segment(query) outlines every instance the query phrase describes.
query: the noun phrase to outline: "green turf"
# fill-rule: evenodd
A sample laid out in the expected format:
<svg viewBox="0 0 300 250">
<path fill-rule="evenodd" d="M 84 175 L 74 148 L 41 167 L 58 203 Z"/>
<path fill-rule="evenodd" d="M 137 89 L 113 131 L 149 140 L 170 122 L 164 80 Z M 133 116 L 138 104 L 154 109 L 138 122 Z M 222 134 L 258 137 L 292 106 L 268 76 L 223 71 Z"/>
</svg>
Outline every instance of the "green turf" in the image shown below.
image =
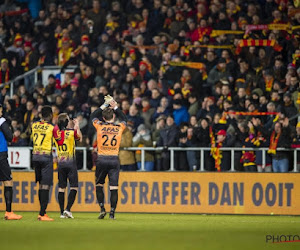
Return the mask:
<svg viewBox="0 0 300 250">
<path fill-rule="evenodd" d="M 0 229 L 1 249 L 39 249 L 44 250 L 49 249 L 53 250 L 62 249 L 68 250 L 79 249 L 168 249 L 229 249 L 250 250 L 271 249 L 300 249 L 300 242 L 275 244 L 266 242 L 266 235 L 300 235 L 300 217 L 276 216 L 244 216 L 222 215 L 195 215 L 151 214 L 116 214 L 116 220 L 112 221 L 107 218 L 98 221 L 96 213 L 74 213 L 75 219 L 59 219 L 58 213 L 48 213 L 56 220 L 52 222 L 37 222 L 37 213 L 23 212 L 23 219 L 19 221 L 10 221 L 0 220 Z"/>
</svg>

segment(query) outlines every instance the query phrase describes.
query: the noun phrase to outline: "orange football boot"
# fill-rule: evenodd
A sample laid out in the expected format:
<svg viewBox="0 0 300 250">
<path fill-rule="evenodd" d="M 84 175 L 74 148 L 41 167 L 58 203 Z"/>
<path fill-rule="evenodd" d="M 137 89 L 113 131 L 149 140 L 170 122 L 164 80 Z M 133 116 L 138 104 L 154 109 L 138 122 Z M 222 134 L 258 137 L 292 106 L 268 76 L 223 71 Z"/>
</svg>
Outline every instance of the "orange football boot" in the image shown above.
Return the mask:
<svg viewBox="0 0 300 250">
<path fill-rule="evenodd" d="M 18 220 L 22 219 L 22 216 L 20 215 L 18 215 L 13 212 L 7 212 L 6 210 L 5 215 L 5 219 L 8 220 Z"/>
<path fill-rule="evenodd" d="M 55 220 L 51 218 L 46 214 L 43 216 L 39 215 L 38 218 L 39 221 L 53 221 Z"/>
</svg>

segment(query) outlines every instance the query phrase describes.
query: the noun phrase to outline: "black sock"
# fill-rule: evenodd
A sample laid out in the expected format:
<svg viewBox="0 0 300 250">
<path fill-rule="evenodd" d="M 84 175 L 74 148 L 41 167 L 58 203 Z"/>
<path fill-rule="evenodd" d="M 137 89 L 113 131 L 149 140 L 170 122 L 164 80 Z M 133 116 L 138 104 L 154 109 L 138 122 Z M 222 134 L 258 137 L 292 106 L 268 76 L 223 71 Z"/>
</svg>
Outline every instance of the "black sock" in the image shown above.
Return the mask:
<svg viewBox="0 0 300 250">
<path fill-rule="evenodd" d="M 118 198 L 118 190 L 110 190 L 110 195 L 111 193 L 110 198 L 111 208 L 111 212 L 115 212 L 116 206 L 117 206 Z"/>
<path fill-rule="evenodd" d="M 58 195 L 58 199 L 60 208 L 61 214 L 63 214 L 64 208 L 65 193 L 63 192 L 59 192 Z"/>
<path fill-rule="evenodd" d="M 6 210 L 7 212 L 11 212 L 11 207 L 12 201 L 13 191 L 12 187 L 5 186 L 4 189 L 4 193 L 6 205 Z"/>
<path fill-rule="evenodd" d="M 41 189 L 40 192 L 41 207 L 40 214 L 42 216 L 44 216 L 46 212 L 47 204 L 48 206 L 49 196 L 49 190 L 43 189 Z"/>
<path fill-rule="evenodd" d="M 77 192 L 77 190 L 71 189 L 69 194 L 68 197 L 68 202 L 66 210 L 69 211 L 70 211 L 72 206 L 73 206 L 76 196 Z"/>
<path fill-rule="evenodd" d="M 41 194 L 41 189 L 38 190 L 38 194 L 40 206 L 40 209 L 42 205 Z"/>
<path fill-rule="evenodd" d="M 101 208 L 102 211 L 104 208 L 104 196 L 103 187 L 101 186 L 96 186 L 96 194 L 98 202 Z"/>
</svg>

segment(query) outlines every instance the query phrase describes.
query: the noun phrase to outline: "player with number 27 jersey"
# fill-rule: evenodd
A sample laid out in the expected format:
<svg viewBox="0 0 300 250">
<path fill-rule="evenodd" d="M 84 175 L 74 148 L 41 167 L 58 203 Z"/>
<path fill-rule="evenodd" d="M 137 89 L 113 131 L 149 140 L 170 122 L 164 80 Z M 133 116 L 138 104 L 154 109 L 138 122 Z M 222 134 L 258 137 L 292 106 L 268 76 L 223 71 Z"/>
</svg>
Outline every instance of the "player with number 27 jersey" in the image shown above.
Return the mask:
<svg viewBox="0 0 300 250">
<path fill-rule="evenodd" d="M 33 122 L 32 129 L 32 135 L 31 133 L 33 144 L 33 155 L 51 155 L 52 153 L 53 137 L 56 141 L 61 139 L 61 134 L 58 127 L 53 125 L 50 123 L 46 121 L 42 120 L 43 121 L 38 121 L 34 123 Z"/>
</svg>

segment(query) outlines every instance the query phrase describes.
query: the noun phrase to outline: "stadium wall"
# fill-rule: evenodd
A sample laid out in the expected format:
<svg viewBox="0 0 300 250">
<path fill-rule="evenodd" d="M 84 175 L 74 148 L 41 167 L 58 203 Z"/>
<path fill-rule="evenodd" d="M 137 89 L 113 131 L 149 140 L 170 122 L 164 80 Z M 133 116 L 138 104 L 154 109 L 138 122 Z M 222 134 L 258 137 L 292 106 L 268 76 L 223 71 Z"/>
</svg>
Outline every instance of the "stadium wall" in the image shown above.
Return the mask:
<svg viewBox="0 0 300 250">
<path fill-rule="evenodd" d="M 225 214 L 264 214 L 287 215 L 298 215 L 300 210 L 300 174 L 283 173 L 281 174 L 271 173 L 265 173 L 261 174 L 253 173 L 199 173 L 177 172 L 158 172 L 154 173 L 144 172 L 121 172 L 120 176 L 119 201 L 117 211 L 122 212 L 181 213 L 202 213 Z M 39 211 L 38 190 L 38 186 L 35 182 L 35 177 L 33 172 L 13 172 L 14 186 L 13 209 L 17 211 Z M 82 211 L 99 212 L 99 207 L 97 203 L 95 192 L 94 172 L 79 172 L 79 189 L 77 198 L 72 211 Z M 59 211 L 59 206 L 57 200 L 58 185 L 57 184 L 57 172 L 54 175 L 54 185 L 50 192 L 51 196 L 50 202 L 47 211 Z M 0 187 L 0 211 L 5 209 L 3 194 L 3 185 L 1 182 Z M 105 192 L 106 196 L 105 200 L 108 209 L 109 192 L 106 184 Z"/>
</svg>

